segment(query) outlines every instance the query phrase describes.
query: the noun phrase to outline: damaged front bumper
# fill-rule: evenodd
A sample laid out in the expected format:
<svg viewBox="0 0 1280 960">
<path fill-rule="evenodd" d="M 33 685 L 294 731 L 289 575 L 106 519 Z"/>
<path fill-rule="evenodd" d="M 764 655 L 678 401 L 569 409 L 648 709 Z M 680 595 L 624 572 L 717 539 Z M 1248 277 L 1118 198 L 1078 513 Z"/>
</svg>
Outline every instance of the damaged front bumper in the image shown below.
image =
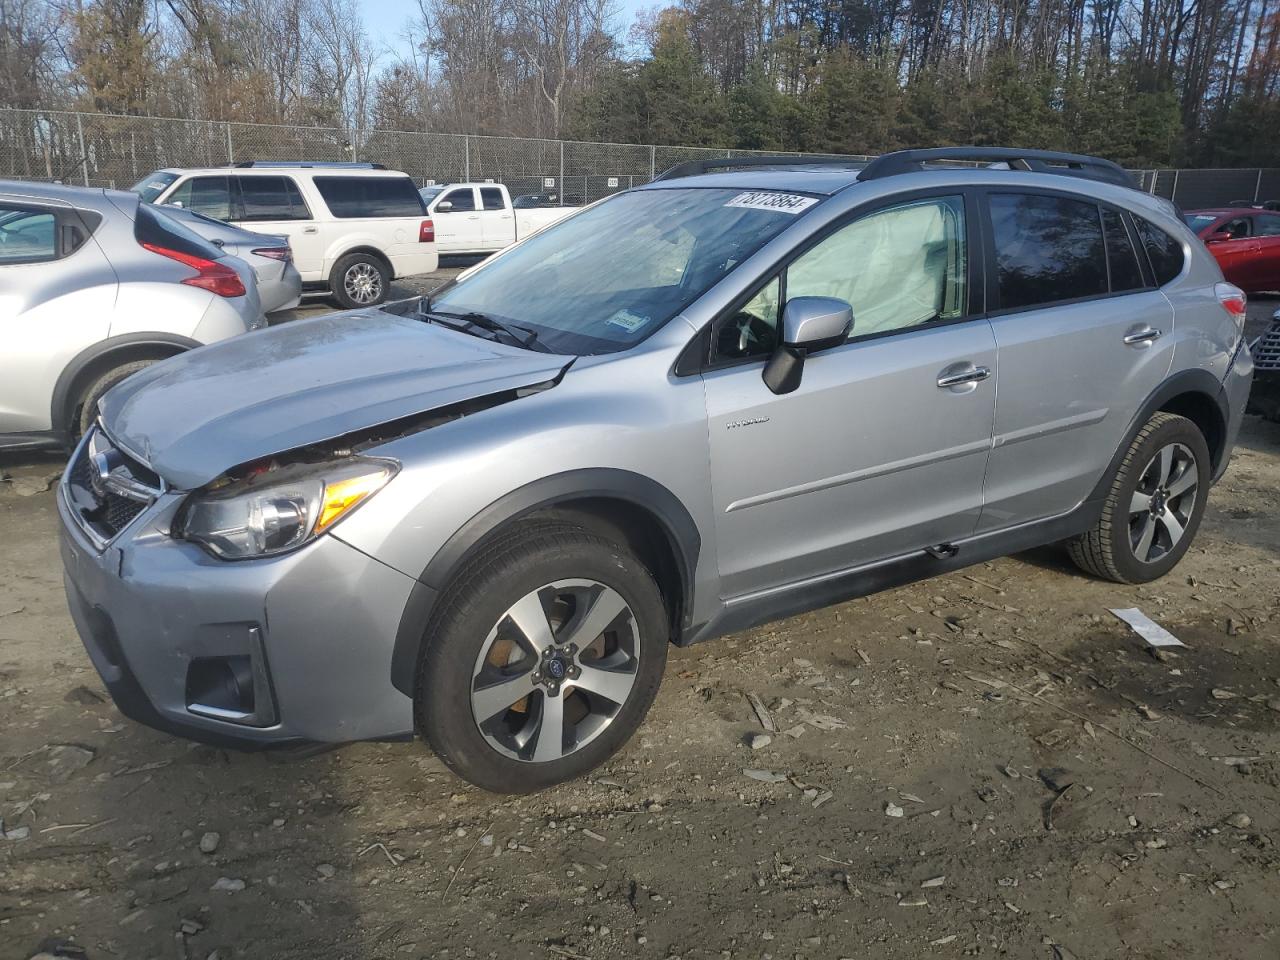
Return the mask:
<svg viewBox="0 0 1280 960">
<path fill-rule="evenodd" d="M 401 615 L 416 582 L 327 534 L 291 554 L 235 563 L 215 559 L 194 544 L 172 539 L 168 531 L 183 495 L 163 491 L 116 530 L 91 529 L 83 517 L 84 443 L 68 466 L 59 490 L 60 544 L 69 609 L 91 660 L 123 714 L 150 726 L 199 741 L 245 748 L 407 737 L 413 732 L 412 700 L 391 685 L 391 658 Z"/>
</svg>

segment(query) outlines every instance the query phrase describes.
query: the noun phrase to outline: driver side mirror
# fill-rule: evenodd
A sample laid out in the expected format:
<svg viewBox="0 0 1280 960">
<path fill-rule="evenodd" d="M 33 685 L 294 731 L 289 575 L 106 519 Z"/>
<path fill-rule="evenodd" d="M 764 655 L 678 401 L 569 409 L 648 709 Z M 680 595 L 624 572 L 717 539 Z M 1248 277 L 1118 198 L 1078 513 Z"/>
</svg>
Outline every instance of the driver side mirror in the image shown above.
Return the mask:
<svg viewBox="0 0 1280 960">
<path fill-rule="evenodd" d="M 794 391 L 799 385 L 807 355 L 842 344 L 847 340 L 854 323 L 852 308 L 848 302 L 837 298 L 809 296 L 801 296 L 788 300 L 783 310 L 781 342 L 770 358 L 763 371 L 763 381 L 772 392 L 780 395 Z"/>
<path fill-rule="evenodd" d="M 442 213 L 451 211 L 453 209 L 453 205 L 451 201 L 446 200 L 439 203 L 435 208 L 435 213 Z"/>
<path fill-rule="evenodd" d="M 1232 235 L 1227 231 L 1222 230 L 1209 234 L 1205 239 L 1205 243 L 1214 243 L 1226 241 L 1233 239 Z"/>
</svg>

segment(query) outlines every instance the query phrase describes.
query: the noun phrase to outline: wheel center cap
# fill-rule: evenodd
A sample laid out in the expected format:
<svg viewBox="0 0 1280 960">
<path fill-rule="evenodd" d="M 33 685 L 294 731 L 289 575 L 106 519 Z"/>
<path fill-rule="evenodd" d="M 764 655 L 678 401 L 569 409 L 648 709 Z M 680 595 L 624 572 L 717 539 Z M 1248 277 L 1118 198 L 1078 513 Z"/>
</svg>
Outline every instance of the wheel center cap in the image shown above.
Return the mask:
<svg viewBox="0 0 1280 960">
<path fill-rule="evenodd" d="M 549 676 L 555 680 L 561 680 L 566 676 L 567 670 L 567 665 L 560 657 L 556 656 L 547 661 L 546 669 Z"/>
</svg>

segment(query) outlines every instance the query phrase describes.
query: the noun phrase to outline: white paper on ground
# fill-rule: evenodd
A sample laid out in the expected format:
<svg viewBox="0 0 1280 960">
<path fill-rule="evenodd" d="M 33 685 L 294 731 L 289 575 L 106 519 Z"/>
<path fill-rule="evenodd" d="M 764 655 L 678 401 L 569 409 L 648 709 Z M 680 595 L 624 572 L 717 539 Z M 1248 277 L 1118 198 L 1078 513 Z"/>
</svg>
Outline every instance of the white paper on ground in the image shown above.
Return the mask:
<svg viewBox="0 0 1280 960">
<path fill-rule="evenodd" d="M 1185 645 L 1169 632 L 1148 617 L 1138 608 L 1110 609 L 1111 613 L 1131 626 L 1133 630 L 1153 647 L 1166 647 L 1171 646 L 1184 647 Z"/>
</svg>

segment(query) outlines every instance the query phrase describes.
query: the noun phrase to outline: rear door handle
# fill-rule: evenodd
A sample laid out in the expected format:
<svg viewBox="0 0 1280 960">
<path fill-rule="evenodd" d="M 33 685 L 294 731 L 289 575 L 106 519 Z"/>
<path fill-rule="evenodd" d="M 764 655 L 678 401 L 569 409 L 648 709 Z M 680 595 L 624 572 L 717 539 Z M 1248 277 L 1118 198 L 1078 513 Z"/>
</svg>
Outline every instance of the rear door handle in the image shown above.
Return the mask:
<svg viewBox="0 0 1280 960">
<path fill-rule="evenodd" d="M 1146 346 L 1162 336 L 1162 331 L 1158 329 L 1148 327 L 1143 329 L 1131 331 L 1124 336 L 1123 341 L 1126 345 L 1135 346 Z"/>
<path fill-rule="evenodd" d="M 991 370 L 987 367 L 968 364 L 964 368 L 949 367 L 938 376 L 936 383 L 939 388 L 950 388 L 978 383 L 987 380 L 991 375 Z"/>
<path fill-rule="evenodd" d="M 318 233 L 318 228 L 314 226 L 311 226 L 303 228 L 302 233 L 306 234 L 313 235 Z"/>
</svg>

